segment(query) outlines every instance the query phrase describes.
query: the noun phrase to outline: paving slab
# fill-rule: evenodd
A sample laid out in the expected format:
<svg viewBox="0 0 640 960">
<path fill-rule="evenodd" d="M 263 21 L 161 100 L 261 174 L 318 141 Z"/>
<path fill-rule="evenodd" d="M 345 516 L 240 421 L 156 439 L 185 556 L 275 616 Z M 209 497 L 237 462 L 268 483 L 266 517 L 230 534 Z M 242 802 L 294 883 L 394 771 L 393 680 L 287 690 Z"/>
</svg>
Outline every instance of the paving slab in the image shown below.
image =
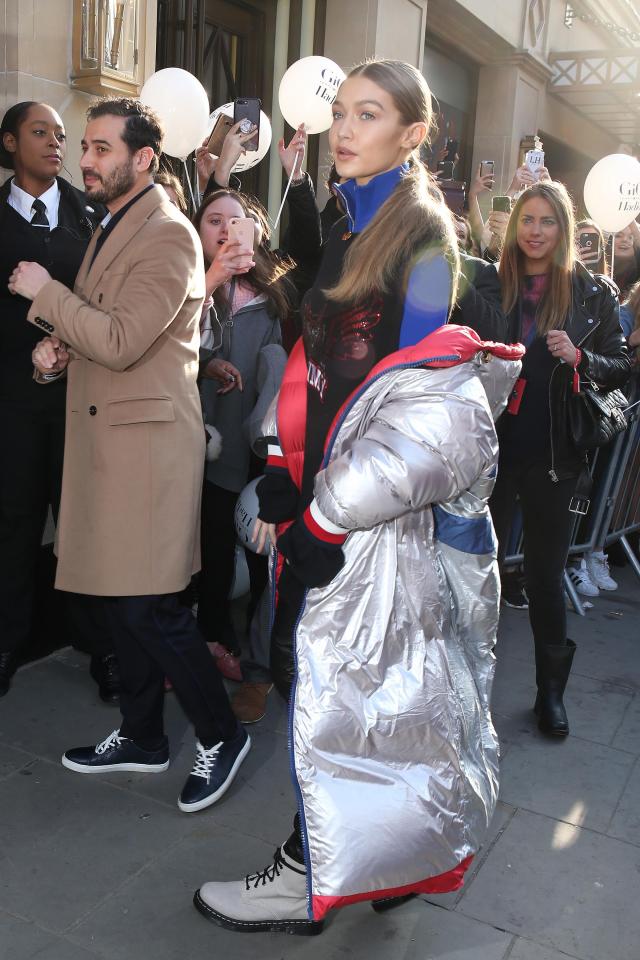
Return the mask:
<svg viewBox="0 0 640 960">
<path fill-rule="evenodd" d="M 612 744 L 615 748 L 622 750 L 626 750 L 636 755 L 640 754 L 640 694 L 635 694 L 624 715 L 613 739 Z"/>
<path fill-rule="evenodd" d="M 0 954 L 4 960 L 30 960 L 40 950 L 45 948 L 52 940 L 51 934 L 39 928 L 30 922 L 7 914 L 0 910 Z"/>
<path fill-rule="evenodd" d="M 52 763 L 40 761 L 32 767 L 30 778 L 16 773 L 0 782 L 0 909 L 33 920 L 50 931 L 61 932 L 165 849 L 167 842 L 176 842 L 189 828 L 188 819 L 177 810 L 169 811 L 161 805 L 114 787 L 92 776 L 76 774 Z"/>
<path fill-rule="evenodd" d="M 189 960 L 209 960 L 213 956 L 226 956 L 235 959 L 288 960 L 293 957 L 308 960 L 344 960 L 348 958 L 426 960 L 445 957 L 449 960 L 502 960 L 512 938 L 502 931 L 435 907 L 419 898 L 383 915 L 376 915 L 368 904 L 360 904 L 333 913 L 320 937 L 307 938 L 273 934 L 252 935 L 223 930 L 199 915 L 191 904 L 193 891 L 206 879 L 231 880 L 269 864 L 274 847 L 252 837 L 240 836 L 206 824 L 171 850 L 170 854 L 156 861 L 67 935 L 82 947 L 97 944 L 110 960 L 129 960 L 133 957 L 153 956 L 155 960 L 184 960 L 187 943 Z M 149 943 L 153 944 L 153 954 L 149 954 Z"/>
<path fill-rule="evenodd" d="M 502 802 L 498 801 L 495 813 L 483 844 L 466 873 L 463 887 L 456 891 L 445 894 L 424 895 L 424 899 L 437 906 L 449 909 L 454 909 L 456 905 L 469 890 L 480 869 L 482 864 L 488 855 L 493 845 L 497 840 L 515 813 L 515 809 Z"/>
<path fill-rule="evenodd" d="M 0 750 L 0 780 L 33 763 L 35 759 L 32 755 L 25 751 L 14 749 L 3 743 Z"/>
<path fill-rule="evenodd" d="M 603 744 L 611 744 L 616 736 L 634 695 L 627 687 L 581 675 L 579 671 L 579 659 L 576 659 L 564 698 L 573 736 Z M 492 707 L 495 713 L 518 719 L 522 731 L 536 728 L 536 719 L 532 709 L 536 693 L 534 668 L 522 661 L 504 656 L 498 658 L 492 698 Z"/>
<path fill-rule="evenodd" d="M 607 831 L 608 835 L 615 837 L 640 846 L 640 761 L 637 761 L 622 795 L 610 825 Z"/>
<path fill-rule="evenodd" d="M 483 864 L 478 877 L 455 911 L 512 932 L 541 945 L 583 960 L 637 960 L 640 937 L 640 913 L 637 908 L 638 876 L 640 869 L 640 848 L 597 833 L 519 809 Z"/>
<path fill-rule="evenodd" d="M 0 741 L 50 760 L 58 760 L 66 748 L 99 742 L 120 725 L 120 713 L 116 706 L 103 704 L 99 699 L 95 682 L 88 676 L 88 657 L 69 651 L 66 655 L 55 655 L 43 661 L 25 666 L 15 676 L 10 693 L 3 699 L 0 708 Z"/>
<path fill-rule="evenodd" d="M 247 728 L 252 740 L 251 749 L 228 793 L 213 807 L 200 813 L 190 815 L 190 819 L 206 817 L 215 823 L 233 827 L 274 844 L 283 842 L 291 833 L 293 817 L 297 808 L 291 778 L 286 737 L 257 724 Z M 173 739 L 171 766 L 166 773 L 158 776 L 130 773 L 105 775 L 105 780 L 121 788 L 136 794 L 165 804 L 172 809 L 177 809 L 177 799 L 195 760 L 193 733 L 185 724 L 184 738 L 176 753 L 176 743 Z"/>
<path fill-rule="evenodd" d="M 534 942 L 520 938 L 515 941 L 514 947 L 508 956 L 508 960 L 567 960 L 571 956 L 566 953 L 562 953 L 542 947 Z"/>
<path fill-rule="evenodd" d="M 605 832 L 625 787 L 635 760 L 630 754 L 571 736 L 563 740 L 551 739 L 536 731 L 536 735 L 527 740 L 523 738 L 517 748 L 509 751 L 501 765 L 500 796 L 506 803 L 574 824 Z"/>
</svg>

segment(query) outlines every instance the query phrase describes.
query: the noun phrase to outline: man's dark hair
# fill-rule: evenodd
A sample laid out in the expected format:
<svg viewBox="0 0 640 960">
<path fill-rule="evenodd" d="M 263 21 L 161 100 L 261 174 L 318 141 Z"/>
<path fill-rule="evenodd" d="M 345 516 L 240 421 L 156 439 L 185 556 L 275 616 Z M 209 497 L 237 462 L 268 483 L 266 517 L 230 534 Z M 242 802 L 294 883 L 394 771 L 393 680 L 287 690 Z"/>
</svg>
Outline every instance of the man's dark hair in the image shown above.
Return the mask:
<svg viewBox="0 0 640 960">
<path fill-rule="evenodd" d="M 104 116 L 112 116 L 125 118 L 125 124 L 122 137 L 131 154 L 145 147 L 151 147 L 155 153 L 149 168 L 149 172 L 152 176 L 156 174 L 158 170 L 164 132 L 161 121 L 157 115 L 148 107 L 138 100 L 131 98 L 107 98 L 96 101 L 87 111 L 87 119 L 91 121 Z"/>
</svg>

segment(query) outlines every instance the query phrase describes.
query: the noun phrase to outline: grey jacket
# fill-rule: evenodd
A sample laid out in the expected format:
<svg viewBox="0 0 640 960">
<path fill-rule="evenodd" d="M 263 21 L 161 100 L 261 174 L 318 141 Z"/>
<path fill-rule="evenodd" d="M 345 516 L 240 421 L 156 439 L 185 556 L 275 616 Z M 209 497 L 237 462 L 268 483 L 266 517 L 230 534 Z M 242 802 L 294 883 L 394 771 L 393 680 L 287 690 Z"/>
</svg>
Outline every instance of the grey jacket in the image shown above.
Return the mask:
<svg viewBox="0 0 640 960">
<path fill-rule="evenodd" d="M 240 310 L 229 320 L 219 324 L 212 307 L 211 318 L 214 331 L 218 331 L 217 343 L 220 339 L 219 327 L 221 326 L 222 345 L 216 350 L 200 348 L 200 371 L 214 357 L 229 361 L 239 370 L 243 381 L 243 392 L 237 388 L 225 395 L 218 395 L 219 381 L 201 377 L 199 385 L 205 423 L 215 426 L 222 438 L 222 452 L 215 461 L 206 463 L 205 474 L 207 480 L 232 492 L 241 492 L 247 481 L 251 449 L 259 431 L 256 419 L 268 406 L 277 391 L 286 360 L 286 354 L 281 346 L 280 320 L 269 311 L 265 296 L 259 296 Z M 266 451 L 255 449 L 261 455 L 266 457 Z M 263 349 L 272 344 L 271 350 Z"/>
</svg>

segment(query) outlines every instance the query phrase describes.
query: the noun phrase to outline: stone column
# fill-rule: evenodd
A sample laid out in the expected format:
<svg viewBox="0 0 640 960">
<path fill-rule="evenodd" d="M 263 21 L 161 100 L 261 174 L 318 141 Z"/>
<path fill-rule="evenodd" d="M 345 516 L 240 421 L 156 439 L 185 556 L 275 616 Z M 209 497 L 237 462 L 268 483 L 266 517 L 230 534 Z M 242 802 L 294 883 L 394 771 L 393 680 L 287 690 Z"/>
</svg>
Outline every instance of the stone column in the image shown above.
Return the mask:
<svg viewBox="0 0 640 960">
<path fill-rule="evenodd" d="M 404 60 L 421 69 L 424 49 L 428 0 L 347 0 L 327 0 L 324 55 L 340 65 L 346 74 L 357 63 L 368 57 L 377 57 Z M 323 164 L 321 159 L 328 156 L 328 138 L 323 134 L 320 145 L 319 189 L 323 175 L 328 172 L 328 163 Z"/>
</svg>

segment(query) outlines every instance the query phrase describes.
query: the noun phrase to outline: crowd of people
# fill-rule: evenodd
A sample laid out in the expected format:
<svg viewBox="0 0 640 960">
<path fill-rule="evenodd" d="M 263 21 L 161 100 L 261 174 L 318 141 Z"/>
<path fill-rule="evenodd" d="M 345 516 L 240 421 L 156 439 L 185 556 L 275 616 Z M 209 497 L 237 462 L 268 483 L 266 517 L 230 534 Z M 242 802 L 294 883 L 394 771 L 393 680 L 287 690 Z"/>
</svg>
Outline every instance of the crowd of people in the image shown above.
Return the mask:
<svg viewBox="0 0 640 960">
<path fill-rule="evenodd" d="M 84 194 L 61 177 L 66 135 L 61 117 L 47 104 L 23 101 L 7 110 L 0 128 L 0 163 L 13 172 L 0 197 L 2 283 L 6 357 L 0 399 L 6 453 L 0 489 L 0 695 L 8 694 L 33 615 L 35 566 L 49 505 L 56 521 L 57 589 L 65 593 L 69 618 L 85 641 L 102 699 L 119 702 L 122 723 L 99 744 L 65 750 L 62 764 L 74 773 L 163 772 L 171 762 L 163 722 L 164 693 L 172 688 L 195 731 L 195 761 L 177 802 L 185 814 L 209 808 L 227 792 L 252 745 L 245 725 L 262 719 L 272 687 L 288 702 L 292 769 L 298 804 L 291 833 L 268 866 L 234 883 L 206 882 L 194 895 L 199 912 L 227 929 L 319 934 L 327 911 L 362 899 L 385 910 L 420 892 L 444 892 L 458 888 L 494 813 L 498 788 L 498 743 L 489 712 L 501 586 L 512 605 L 528 606 L 535 650 L 538 726 L 547 735 L 565 737 L 570 729 L 563 698 L 576 648 L 568 635 L 563 580 L 574 520 L 573 501 L 588 496 L 589 467 L 569 410 L 584 381 L 606 390 L 626 387 L 640 338 L 640 230 L 635 222 L 616 238 L 614 281 L 607 276 L 607 242 L 595 222 L 575 219 L 573 199 L 545 168 L 518 167 L 509 190 L 514 205 L 483 220 L 477 196 L 495 185 L 479 172 L 469 192 L 469 216 L 453 215 L 421 156 L 433 126 L 432 97 L 423 75 L 406 63 L 382 59 L 355 66 L 338 90 L 329 137 L 333 164 L 323 211 L 304 166 L 305 128 L 278 148 L 289 179 L 288 228 L 279 250 L 273 250 L 268 214 L 231 173 L 255 131 L 232 125 L 218 158 L 203 144 L 196 157 L 201 197 L 191 219 L 180 180 L 161 162 L 163 130 L 155 114 L 128 98 L 97 100 L 88 110 L 81 160 Z M 248 558 L 251 590 L 247 621 L 251 655 L 245 659 L 229 603 L 237 557 L 234 513 L 239 492 L 256 477 L 259 508 Z M 515 588 L 504 565 L 517 508 L 524 532 L 524 578 Z M 605 556 L 587 558 L 593 570 L 608 576 Z M 240 683 L 231 702 L 222 676 Z"/>
</svg>

